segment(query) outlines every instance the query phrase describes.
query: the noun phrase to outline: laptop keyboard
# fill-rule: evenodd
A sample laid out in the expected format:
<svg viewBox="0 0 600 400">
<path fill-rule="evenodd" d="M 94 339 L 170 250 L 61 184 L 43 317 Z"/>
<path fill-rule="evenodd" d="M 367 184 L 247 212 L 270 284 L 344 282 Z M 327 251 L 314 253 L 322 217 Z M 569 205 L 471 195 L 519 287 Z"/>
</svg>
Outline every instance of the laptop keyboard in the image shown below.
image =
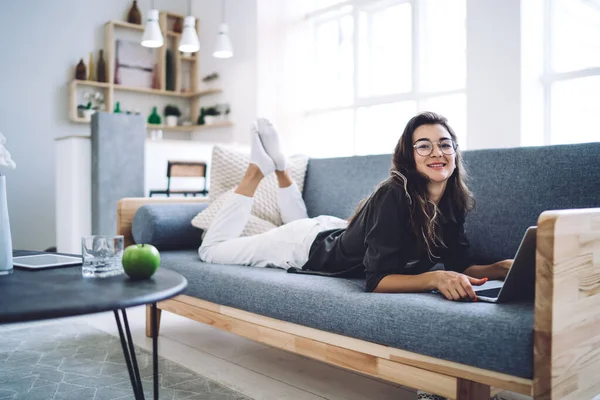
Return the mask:
<svg viewBox="0 0 600 400">
<path fill-rule="evenodd" d="M 476 291 L 476 295 L 479 296 L 484 297 L 497 298 L 501 290 L 501 287 L 498 287 L 498 288 Z"/>
</svg>

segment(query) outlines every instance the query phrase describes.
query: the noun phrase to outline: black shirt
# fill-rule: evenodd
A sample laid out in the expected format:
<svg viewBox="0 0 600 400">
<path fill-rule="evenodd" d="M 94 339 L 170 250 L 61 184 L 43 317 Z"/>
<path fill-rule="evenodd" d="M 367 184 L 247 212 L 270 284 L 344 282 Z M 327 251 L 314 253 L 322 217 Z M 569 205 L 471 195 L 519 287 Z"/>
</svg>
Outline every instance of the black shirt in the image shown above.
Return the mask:
<svg viewBox="0 0 600 400">
<path fill-rule="evenodd" d="M 287 270 L 291 272 L 346 277 L 366 277 L 366 291 L 372 292 L 384 277 L 391 274 L 402 274 L 415 275 L 429 271 L 436 263 L 444 263 L 446 270 L 462 272 L 469 266 L 468 255 L 469 244 L 464 229 L 464 217 L 456 218 L 444 196 L 438 206 L 441 212 L 441 236 L 446 246 L 433 249 L 433 254 L 439 258 L 429 258 L 425 250 L 419 250 L 417 241 L 409 222 L 410 213 L 404 188 L 389 180 L 377 189 L 347 228 L 321 232 L 311 246 L 309 258 L 302 270 L 294 269 Z"/>
</svg>

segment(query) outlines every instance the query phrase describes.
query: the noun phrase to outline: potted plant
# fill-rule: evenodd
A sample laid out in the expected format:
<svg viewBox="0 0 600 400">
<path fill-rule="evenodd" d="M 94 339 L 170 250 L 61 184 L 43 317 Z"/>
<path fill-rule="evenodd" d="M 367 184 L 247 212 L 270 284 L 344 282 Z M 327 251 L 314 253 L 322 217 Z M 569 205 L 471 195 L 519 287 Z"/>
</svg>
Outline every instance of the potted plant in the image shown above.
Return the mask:
<svg viewBox="0 0 600 400">
<path fill-rule="evenodd" d="M 205 108 L 204 119 L 206 125 L 214 124 L 217 120 L 220 114 L 218 109 L 217 106 L 213 106 Z"/>
<path fill-rule="evenodd" d="M 84 98 L 87 102 L 86 105 L 80 104 L 77 109 L 79 117 L 87 121 L 91 121 L 91 115 L 105 107 L 104 106 L 104 97 L 102 93 L 93 91 L 94 92 L 84 92 Z"/>
<path fill-rule="evenodd" d="M 164 114 L 167 127 L 168 126 L 177 126 L 178 122 L 178 118 L 181 116 L 181 112 L 177 106 L 173 105 L 167 105 L 164 110 Z"/>
</svg>

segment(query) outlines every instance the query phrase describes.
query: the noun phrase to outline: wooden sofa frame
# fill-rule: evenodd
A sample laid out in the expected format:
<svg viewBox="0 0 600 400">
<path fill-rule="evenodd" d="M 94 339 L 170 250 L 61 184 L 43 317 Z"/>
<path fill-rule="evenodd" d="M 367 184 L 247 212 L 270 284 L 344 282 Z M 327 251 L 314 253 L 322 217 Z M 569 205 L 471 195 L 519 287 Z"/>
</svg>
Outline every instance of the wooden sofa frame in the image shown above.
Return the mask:
<svg viewBox="0 0 600 400">
<path fill-rule="evenodd" d="M 252 340 L 370 376 L 453 399 L 488 399 L 491 393 L 508 390 L 532 396 L 536 399 L 590 399 L 600 393 L 600 208 L 588 209 L 547 211 L 541 214 L 538 221 L 536 261 L 536 288 L 534 326 L 534 378 L 527 379 L 464 365 L 274 319 L 183 295 L 158 303 L 159 313 L 164 310 L 234 333 Z M 118 234 L 124 235 L 126 245 L 133 243 L 131 227 L 134 214 L 139 207 L 146 204 L 207 201 L 200 198 L 125 198 L 118 203 L 117 214 Z M 151 336 L 150 320 L 148 312 L 146 335 Z"/>
</svg>

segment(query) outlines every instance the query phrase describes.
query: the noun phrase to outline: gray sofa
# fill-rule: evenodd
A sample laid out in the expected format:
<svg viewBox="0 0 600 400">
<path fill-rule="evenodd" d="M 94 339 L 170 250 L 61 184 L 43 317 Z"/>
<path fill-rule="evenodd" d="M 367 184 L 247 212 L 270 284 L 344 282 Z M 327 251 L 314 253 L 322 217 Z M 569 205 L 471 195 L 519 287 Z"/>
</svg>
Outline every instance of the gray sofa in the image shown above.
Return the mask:
<svg viewBox="0 0 600 400">
<path fill-rule="evenodd" d="M 364 292 L 364 280 L 358 280 L 289 274 L 282 270 L 208 264 L 199 261 L 197 249 L 201 241 L 201 232 L 190 225 L 190 220 L 207 205 L 190 199 L 148 204 L 145 199 L 123 199 L 119 205 L 119 232 L 139 243 L 152 243 L 161 250 L 161 267 L 177 271 L 187 278 L 189 285 L 179 304 L 166 302 L 159 308 L 189 316 L 188 306 L 200 309 L 195 319 L 233 331 L 236 321 L 248 328 L 273 330 L 329 347 L 316 351 L 295 346 L 289 350 L 374 376 L 455 398 L 484 398 L 490 386 L 548 398 L 584 398 L 593 392 L 600 393 L 600 376 L 574 390 L 555 374 L 560 363 L 552 357 L 569 357 L 555 350 L 553 339 L 557 315 L 552 302 L 558 299 L 556 282 L 551 280 L 547 287 L 539 278 L 543 263 L 541 246 L 547 243 L 542 225 L 538 229 L 537 290 L 535 302 L 521 302 L 501 305 L 481 303 L 460 303 L 447 301 L 437 294 L 377 294 Z M 476 209 L 467 218 L 466 228 L 471 244 L 472 262 L 482 264 L 513 257 L 527 226 L 541 224 L 543 212 L 551 220 L 552 252 L 548 257 L 552 265 L 559 265 L 557 237 L 574 233 L 592 240 L 577 257 L 593 254 L 591 264 L 599 274 L 592 273 L 592 290 L 586 297 L 588 304 L 600 304 L 600 208 L 600 176 L 600 170 L 595 166 L 600 159 L 600 143 L 467 151 L 463 153 L 471 187 L 476 199 Z M 391 155 L 310 160 L 303 194 L 310 217 L 324 214 L 348 218 L 358 201 L 390 173 Z M 571 209 L 582 209 L 575 213 L 581 221 L 592 221 L 590 227 L 583 227 L 581 232 L 557 231 L 561 218 L 571 218 Z M 327 356 L 337 347 L 344 356 L 376 357 L 374 370 L 370 358 L 354 363 Z M 600 318 L 594 315 L 589 338 L 590 343 L 600 344 Z M 240 328 L 240 334 L 270 344 L 268 335 L 246 332 Z M 585 362 L 600 367 L 598 351 L 594 358 Z M 551 302 L 550 311 L 540 311 L 544 302 Z M 551 322 L 533 320 L 547 315 Z M 446 377 L 454 378 L 450 385 L 443 381 Z M 398 372 L 384 371 L 397 365 Z M 573 338 L 584 339 L 574 331 Z"/>
</svg>

